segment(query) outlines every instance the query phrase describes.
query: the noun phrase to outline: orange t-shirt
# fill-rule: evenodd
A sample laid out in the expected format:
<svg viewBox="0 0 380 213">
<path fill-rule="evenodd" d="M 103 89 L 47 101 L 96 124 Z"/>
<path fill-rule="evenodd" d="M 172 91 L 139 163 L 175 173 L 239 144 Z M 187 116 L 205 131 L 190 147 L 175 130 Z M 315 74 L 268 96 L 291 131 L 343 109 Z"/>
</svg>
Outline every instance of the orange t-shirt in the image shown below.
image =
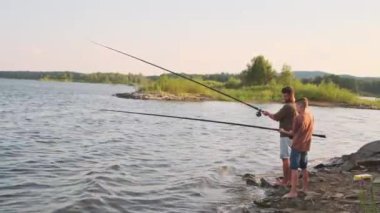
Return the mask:
<svg viewBox="0 0 380 213">
<path fill-rule="evenodd" d="M 292 148 L 300 152 L 306 152 L 310 150 L 311 140 L 313 131 L 314 121 L 313 115 L 308 111 L 307 110 L 304 114 L 300 114 L 296 116 L 294 121 L 293 124 L 293 139 Z"/>
</svg>

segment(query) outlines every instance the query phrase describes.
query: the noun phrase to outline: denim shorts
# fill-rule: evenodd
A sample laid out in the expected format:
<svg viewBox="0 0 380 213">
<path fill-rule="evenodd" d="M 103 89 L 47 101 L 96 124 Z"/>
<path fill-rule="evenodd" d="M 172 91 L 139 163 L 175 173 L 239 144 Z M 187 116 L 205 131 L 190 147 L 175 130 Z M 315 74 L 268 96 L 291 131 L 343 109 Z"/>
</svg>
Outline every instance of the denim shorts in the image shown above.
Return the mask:
<svg viewBox="0 0 380 213">
<path fill-rule="evenodd" d="M 292 148 L 291 150 L 290 159 L 290 166 L 292 170 L 297 170 L 298 168 L 305 169 L 307 168 L 308 160 L 307 152 L 300 152 Z"/>
<path fill-rule="evenodd" d="M 283 159 L 289 159 L 290 155 L 291 149 L 292 140 L 288 137 L 280 137 L 280 158 Z"/>
</svg>

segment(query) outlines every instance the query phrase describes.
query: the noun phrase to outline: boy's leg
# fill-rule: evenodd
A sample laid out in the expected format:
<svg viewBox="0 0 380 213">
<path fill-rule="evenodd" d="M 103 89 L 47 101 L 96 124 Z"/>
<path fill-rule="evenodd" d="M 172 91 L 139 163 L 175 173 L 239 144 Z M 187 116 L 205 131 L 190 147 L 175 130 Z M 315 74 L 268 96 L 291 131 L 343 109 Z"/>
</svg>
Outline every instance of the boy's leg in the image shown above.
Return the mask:
<svg viewBox="0 0 380 213">
<path fill-rule="evenodd" d="M 286 197 L 296 197 L 298 196 L 297 192 L 298 178 L 298 170 L 296 170 L 292 169 L 291 172 L 291 189 L 289 193 L 287 194 L 288 196 Z"/>
<path fill-rule="evenodd" d="M 309 174 L 307 170 L 308 159 L 307 152 L 303 152 L 302 154 L 301 152 L 300 165 L 301 170 L 302 168 L 303 176 L 303 190 L 304 192 L 308 191 Z"/>
<path fill-rule="evenodd" d="M 308 169 L 304 169 L 302 170 L 303 174 L 303 186 L 302 190 L 303 192 L 307 192 L 308 190 L 309 174 L 307 170 Z"/>
<path fill-rule="evenodd" d="M 300 159 L 300 153 L 293 149 L 291 151 L 290 163 L 291 173 L 291 188 L 290 192 L 285 195 L 284 194 L 284 198 L 293 198 L 298 196 L 297 192 L 298 178 L 298 171 Z"/>
</svg>

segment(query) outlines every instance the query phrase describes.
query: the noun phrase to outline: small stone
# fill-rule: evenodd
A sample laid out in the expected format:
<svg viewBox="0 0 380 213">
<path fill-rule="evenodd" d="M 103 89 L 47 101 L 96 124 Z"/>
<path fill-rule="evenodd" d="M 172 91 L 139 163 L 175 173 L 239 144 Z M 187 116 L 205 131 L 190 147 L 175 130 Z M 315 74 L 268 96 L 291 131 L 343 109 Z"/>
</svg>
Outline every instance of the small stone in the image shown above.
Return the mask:
<svg viewBox="0 0 380 213">
<path fill-rule="evenodd" d="M 320 169 L 325 167 L 325 164 L 321 163 L 313 167 L 316 169 Z"/>
<path fill-rule="evenodd" d="M 321 194 L 316 192 L 311 191 L 307 191 L 309 192 L 306 192 L 306 196 L 305 196 L 304 200 L 315 200 L 316 198 L 321 196 Z"/>
<path fill-rule="evenodd" d="M 332 196 L 332 197 L 336 199 L 339 199 L 344 197 L 344 194 L 342 193 L 337 193 Z"/>
<path fill-rule="evenodd" d="M 257 177 L 253 174 L 247 173 L 243 175 L 242 178 L 244 179 L 248 178 L 252 178 Z"/>
<path fill-rule="evenodd" d="M 309 173 L 309 177 L 317 177 L 317 172 L 313 171 L 310 171 Z"/>
<path fill-rule="evenodd" d="M 259 186 L 259 183 L 254 179 L 246 179 L 246 184 L 249 185 L 255 186 Z"/>
<path fill-rule="evenodd" d="M 327 192 L 323 194 L 321 198 L 321 199 L 326 200 L 330 200 L 332 196 L 333 196 L 331 192 Z"/>
<path fill-rule="evenodd" d="M 347 199 L 354 200 L 358 199 L 358 194 L 349 194 L 351 195 L 347 195 L 343 198 Z"/>
</svg>

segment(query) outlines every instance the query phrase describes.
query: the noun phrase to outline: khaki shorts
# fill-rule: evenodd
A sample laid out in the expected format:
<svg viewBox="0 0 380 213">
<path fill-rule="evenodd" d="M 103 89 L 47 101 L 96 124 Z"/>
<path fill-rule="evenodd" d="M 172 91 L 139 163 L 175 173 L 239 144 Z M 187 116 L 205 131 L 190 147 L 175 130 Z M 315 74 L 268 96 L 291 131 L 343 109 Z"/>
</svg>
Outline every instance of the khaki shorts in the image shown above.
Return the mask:
<svg viewBox="0 0 380 213">
<path fill-rule="evenodd" d="M 283 159 L 289 159 L 290 157 L 292 141 L 289 137 L 280 137 L 280 158 Z"/>
</svg>

